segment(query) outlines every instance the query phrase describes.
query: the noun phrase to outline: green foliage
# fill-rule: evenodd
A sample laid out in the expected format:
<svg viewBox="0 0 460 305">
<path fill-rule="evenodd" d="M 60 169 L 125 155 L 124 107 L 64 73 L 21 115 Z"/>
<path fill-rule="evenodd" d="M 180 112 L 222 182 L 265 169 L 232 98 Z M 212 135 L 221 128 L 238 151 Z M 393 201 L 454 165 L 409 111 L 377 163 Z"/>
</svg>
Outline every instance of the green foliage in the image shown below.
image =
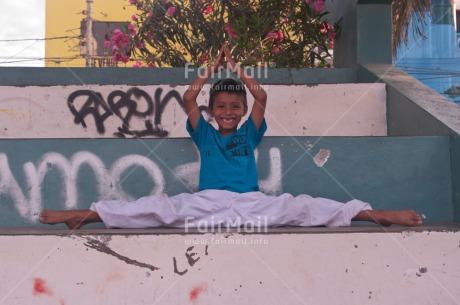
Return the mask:
<svg viewBox="0 0 460 305">
<path fill-rule="evenodd" d="M 227 41 L 231 51 L 236 60 L 247 66 L 260 66 L 267 65 L 279 67 L 330 67 L 326 60 L 332 58 L 333 41 L 340 30 L 340 21 L 332 25 L 328 23 L 327 16 L 330 13 L 324 10 L 324 0 L 191 0 L 187 1 L 163 0 L 144 1 L 140 0 L 129 0 L 137 9 L 137 14 L 132 18 L 137 31 L 131 31 L 129 46 L 131 58 L 141 59 L 144 65 L 183 67 L 187 62 L 199 66 L 209 63 L 217 54 L 222 44 Z"/>
</svg>

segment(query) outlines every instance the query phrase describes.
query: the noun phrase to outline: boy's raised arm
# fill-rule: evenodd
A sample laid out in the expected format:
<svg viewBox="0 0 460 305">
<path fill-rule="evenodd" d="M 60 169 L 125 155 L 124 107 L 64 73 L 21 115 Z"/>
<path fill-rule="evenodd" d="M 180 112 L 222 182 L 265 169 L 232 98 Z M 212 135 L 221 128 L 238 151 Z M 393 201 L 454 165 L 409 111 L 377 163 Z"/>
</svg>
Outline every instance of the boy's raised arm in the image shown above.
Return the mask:
<svg viewBox="0 0 460 305">
<path fill-rule="evenodd" d="M 246 74 L 234 60 L 229 51 L 228 46 L 224 43 L 223 49 L 226 59 L 230 69 L 239 76 L 239 77 L 247 87 L 254 98 L 254 103 L 253 107 L 251 111 L 251 115 L 257 129 L 260 129 L 262 123 L 264 118 L 266 104 L 267 102 L 267 95 L 265 91 L 259 83 L 254 79 Z"/>
<path fill-rule="evenodd" d="M 198 124 L 200 117 L 200 111 L 197 102 L 197 98 L 203 86 L 207 81 L 212 74 L 217 71 L 222 64 L 222 57 L 223 51 L 221 49 L 216 59 L 211 66 L 208 66 L 203 73 L 196 78 L 190 85 L 184 94 L 183 98 L 185 105 L 185 110 L 193 130 L 195 130 Z"/>
</svg>

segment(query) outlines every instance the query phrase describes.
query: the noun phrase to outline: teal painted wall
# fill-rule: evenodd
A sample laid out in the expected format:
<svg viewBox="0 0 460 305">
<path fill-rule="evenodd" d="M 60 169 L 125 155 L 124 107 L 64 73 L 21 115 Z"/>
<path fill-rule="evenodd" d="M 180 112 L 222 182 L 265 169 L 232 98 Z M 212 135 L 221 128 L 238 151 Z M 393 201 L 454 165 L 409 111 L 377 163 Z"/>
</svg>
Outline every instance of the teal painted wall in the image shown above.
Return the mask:
<svg viewBox="0 0 460 305">
<path fill-rule="evenodd" d="M 136 198 L 154 193 L 174 195 L 183 192 L 197 191 L 198 175 L 198 155 L 191 139 L 66 139 L 62 140 L 0 140 L 0 222 L 2 226 L 39 225 L 36 220 L 39 211 L 43 208 L 61 209 L 88 208 L 91 202 L 104 198 Z M 390 138 L 386 137 L 329 138 L 307 137 L 266 137 L 258 149 L 258 164 L 261 189 L 266 193 L 279 194 L 283 192 L 329 198 L 344 202 L 357 198 L 371 203 L 375 209 L 415 209 L 426 217 L 425 222 L 453 221 L 451 170 L 448 160 L 450 156 L 449 137 Z M 317 157 L 319 149 L 328 150 L 330 154 L 328 160 Z"/>
<path fill-rule="evenodd" d="M 388 65 L 367 65 L 362 67 L 358 71 L 358 79 L 363 82 L 379 81 L 387 83 L 387 123 L 389 136 L 415 136 L 438 135 L 449 135 L 451 140 L 452 189 L 454 212 L 456 222 L 460 222 L 460 117 L 460 106 L 447 99 L 398 68 Z"/>
<path fill-rule="evenodd" d="M 361 64 L 368 63 L 379 63 L 392 64 L 392 25 L 391 2 L 390 0 L 359 0 L 357 7 L 357 63 Z"/>
<path fill-rule="evenodd" d="M 460 222 L 460 134 L 455 134 L 451 136 L 451 151 L 452 173 L 453 195 L 453 201 L 455 209 L 454 210 L 454 219 L 456 222 Z"/>
</svg>

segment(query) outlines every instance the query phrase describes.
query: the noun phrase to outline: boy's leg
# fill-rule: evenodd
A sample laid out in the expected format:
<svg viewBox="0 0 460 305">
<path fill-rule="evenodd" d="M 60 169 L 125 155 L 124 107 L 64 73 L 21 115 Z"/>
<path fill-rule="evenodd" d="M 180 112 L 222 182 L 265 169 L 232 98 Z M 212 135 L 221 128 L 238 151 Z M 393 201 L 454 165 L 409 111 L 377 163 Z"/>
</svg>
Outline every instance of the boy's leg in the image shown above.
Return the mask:
<svg viewBox="0 0 460 305">
<path fill-rule="evenodd" d="M 71 229 L 78 229 L 87 224 L 97 222 L 102 222 L 102 220 L 97 213 L 91 210 L 43 210 L 39 216 L 39 221 L 44 224 L 56 224 L 63 223 L 67 225 Z"/>
<path fill-rule="evenodd" d="M 305 194 L 296 196 L 286 193 L 276 196 L 270 196 L 257 192 L 240 194 L 241 204 L 234 205 L 233 208 L 239 216 L 249 220 L 261 218 L 269 220 L 268 226 L 285 226 L 283 225 L 310 227 L 315 226 L 321 226 L 334 227 L 349 226 L 353 217 L 362 211 L 371 209 L 370 204 L 357 200 L 352 200 L 344 204 L 330 199 L 322 198 L 314 198 Z"/>
<path fill-rule="evenodd" d="M 418 213 L 412 210 L 365 210 L 358 213 L 352 220 L 357 221 L 370 221 L 384 226 L 388 226 L 392 224 L 397 224 L 407 226 L 421 226 L 422 222 L 421 218 Z"/>
<path fill-rule="evenodd" d="M 268 196 L 258 192 L 241 194 L 241 200 L 243 204 L 232 206 L 237 214 L 245 219 L 252 220 L 267 216 L 272 220 L 268 225 L 271 226 L 289 225 L 298 226 L 325 226 L 332 227 L 349 226 L 352 220 L 361 221 L 371 221 L 386 226 L 393 224 L 409 226 L 420 226 L 422 222 L 419 215 L 414 210 L 391 211 L 373 210 L 369 204 L 355 199 L 344 204 L 333 200 L 322 198 L 316 198 L 306 195 L 300 195 L 295 197 L 289 194 L 283 194 L 279 196 Z"/>
<path fill-rule="evenodd" d="M 220 190 L 207 190 L 196 193 L 182 193 L 171 197 L 164 195 L 154 195 L 140 198 L 132 202 L 117 200 L 100 201 L 92 204 L 90 209 L 98 214 L 108 228 L 149 228 L 162 226 L 180 228 L 196 228 L 198 223 L 208 226 L 226 219 L 230 211 L 230 207 L 229 203 L 237 193 Z"/>
<path fill-rule="evenodd" d="M 64 223 L 71 229 L 78 229 L 89 223 L 98 222 L 104 222 L 105 226 L 109 228 L 147 228 L 163 226 L 182 228 L 192 228 L 196 227 L 198 222 L 204 225 L 212 225 L 228 218 L 228 214 L 230 211 L 230 202 L 237 193 L 215 190 L 208 190 L 193 194 L 185 193 L 170 197 L 164 195 L 143 197 L 133 202 L 117 200 L 100 201 L 92 204 L 89 210 L 71 210 L 67 211 L 57 210 L 44 210 L 40 213 L 39 220 L 45 224 L 53 224 Z"/>
</svg>

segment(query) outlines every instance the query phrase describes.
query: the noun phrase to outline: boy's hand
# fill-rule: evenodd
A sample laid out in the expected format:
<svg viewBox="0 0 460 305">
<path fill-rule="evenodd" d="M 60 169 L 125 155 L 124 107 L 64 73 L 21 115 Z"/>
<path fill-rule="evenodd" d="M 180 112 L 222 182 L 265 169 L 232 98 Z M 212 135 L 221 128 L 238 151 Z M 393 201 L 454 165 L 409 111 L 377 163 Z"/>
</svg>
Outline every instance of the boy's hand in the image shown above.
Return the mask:
<svg viewBox="0 0 460 305">
<path fill-rule="evenodd" d="M 228 47 L 227 43 L 224 43 L 222 47 L 225 57 L 227 65 L 227 69 L 228 67 L 231 71 L 236 73 L 237 65 L 237 64 L 233 58 Z"/>
<path fill-rule="evenodd" d="M 212 73 L 216 73 L 221 69 L 225 67 L 224 58 L 224 46 L 222 46 L 220 50 L 218 55 L 214 61 L 211 65 L 211 71 Z"/>
</svg>

